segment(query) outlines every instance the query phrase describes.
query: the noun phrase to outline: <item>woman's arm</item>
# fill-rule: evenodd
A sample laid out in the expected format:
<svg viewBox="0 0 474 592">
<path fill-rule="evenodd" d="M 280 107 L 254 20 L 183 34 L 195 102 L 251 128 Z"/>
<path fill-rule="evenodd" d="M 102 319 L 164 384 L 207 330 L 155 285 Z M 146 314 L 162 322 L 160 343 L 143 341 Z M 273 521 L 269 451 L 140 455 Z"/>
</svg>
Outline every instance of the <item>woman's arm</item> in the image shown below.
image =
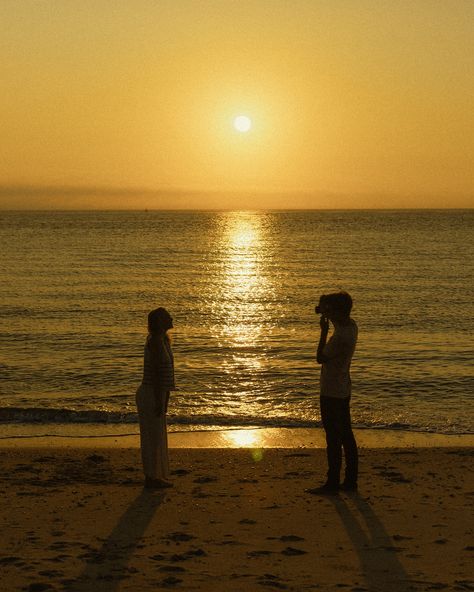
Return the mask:
<svg viewBox="0 0 474 592">
<path fill-rule="evenodd" d="M 155 412 L 156 416 L 160 417 L 167 412 L 169 393 L 168 391 L 154 387 L 155 407 Z"/>
<path fill-rule="evenodd" d="M 170 390 L 175 390 L 172 353 L 169 346 L 165 343 L 166 335 L 163 339 L 155 338 L 148 342 L 151 360 L 151 372 L 155 402 L 156 415 L 166 414 L 167 410 Z"/>
<path fill-rule="evenodd" d="M 157 416 L 161 416 L 164 413 L 166 413 L 166 402 L 167 390 L 163 387 L 162 380 L 162 369 L 164 365 L 165 357 L 162 345 L 159 341 L 155 339 L 149 345 L 151 360 L 151 368 L 152 370 L 151 374 L 155 403 L 155 412 Z"/>
</svg>

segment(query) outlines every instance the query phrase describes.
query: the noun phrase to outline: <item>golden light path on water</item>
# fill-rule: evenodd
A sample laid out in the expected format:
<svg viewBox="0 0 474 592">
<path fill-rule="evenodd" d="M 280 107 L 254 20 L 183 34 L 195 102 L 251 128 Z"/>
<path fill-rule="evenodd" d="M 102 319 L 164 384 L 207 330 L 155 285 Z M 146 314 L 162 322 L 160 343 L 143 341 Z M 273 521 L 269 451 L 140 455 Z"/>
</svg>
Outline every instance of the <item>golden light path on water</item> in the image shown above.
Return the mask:
<svg viewBox="0 0 474 592">
<path fill-rule="evenodd" d="M 260 216 L 245 212 L 233 212 L 228 215 L 223 238 L 225 257 L 223 271 L 222 285 L 225 293 L 223 316 L 222 334 L 228 341 L 227 345 L 233 346 L 238 350 L 253 348 L 262 331 L 262 327 L 257 320 L 263 313 L 261 303 L 268 288 L 267 283 L 262 274 L 261 264 L 263 244 Z M 246 355 L 241 359 L 254 368 L 258 362 L 255 357 Z"/>
<path fill-rule="evenodd" d="M 273 286 L 265 267 L 271 257 L 268 246 L 265 227 L 260 214 L 252 212 L 230 212 L 223 215 L 221 222 L 220 243 L 221 263 L 216 285 L 220 297 L 216 299 L 216 315 L 219 320 L 213 327 L 214 335 L 223 351 L 227 352 L 222 361 L 222 370 L 233 379 L 228 393 L 222 393 L 226 400 L 226 408 L 229 413 L 241 416 L 254 416 L 259 412 L 258 395 L 259 374 L 263 373 L 265 360 L 263 354 L 265 338 L 263 321 L 265 320 L 265 306 L 273 294 Z"/>
</svg>

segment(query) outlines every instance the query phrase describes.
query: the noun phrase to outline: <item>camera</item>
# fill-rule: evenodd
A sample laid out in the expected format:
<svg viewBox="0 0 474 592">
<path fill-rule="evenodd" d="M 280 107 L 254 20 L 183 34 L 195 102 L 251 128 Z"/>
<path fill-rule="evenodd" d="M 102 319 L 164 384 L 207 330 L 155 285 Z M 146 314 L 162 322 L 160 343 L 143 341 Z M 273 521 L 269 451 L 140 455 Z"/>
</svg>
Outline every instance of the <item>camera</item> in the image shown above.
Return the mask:
<svg viewBox="0 0 474 592">
<path fill-rule="evenodd" d="M 326 296 L 324 295 L 323 295 L 320 297 L 319 304 L 315 306 L 315 310 L 316 314 L 324 314 L 327 308 L 325 305 Z"/>
</svg>

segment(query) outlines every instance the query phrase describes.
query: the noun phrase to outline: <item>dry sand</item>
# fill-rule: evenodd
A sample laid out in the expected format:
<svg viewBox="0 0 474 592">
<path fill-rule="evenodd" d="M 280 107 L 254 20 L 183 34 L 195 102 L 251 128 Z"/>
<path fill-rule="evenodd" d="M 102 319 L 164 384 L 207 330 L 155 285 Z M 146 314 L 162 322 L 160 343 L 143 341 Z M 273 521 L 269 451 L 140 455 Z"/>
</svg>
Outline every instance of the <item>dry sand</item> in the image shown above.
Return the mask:
<svg viewBox="0 0 474 592">
<path fill-rule="evenodd" d="M 39 448 L 19 446 L 0 449 L 1 530 L 0 589 L 5 592 L 54 590 L 100 592 L 164 590 L 195 591 L 335 590 L 352 592 L 377 591 L 474 590 L 473 560 L 474 542 L 472 512 L 474 498 L 473 447 L 361 449 L 360 493 L 327 498 L 309 495 L 303 490 L 321 483 L 325 470 L 324 449 L 171 449 L 174 488 L 163 493 L 143 490 L 138 448 Z"/>
</svg>

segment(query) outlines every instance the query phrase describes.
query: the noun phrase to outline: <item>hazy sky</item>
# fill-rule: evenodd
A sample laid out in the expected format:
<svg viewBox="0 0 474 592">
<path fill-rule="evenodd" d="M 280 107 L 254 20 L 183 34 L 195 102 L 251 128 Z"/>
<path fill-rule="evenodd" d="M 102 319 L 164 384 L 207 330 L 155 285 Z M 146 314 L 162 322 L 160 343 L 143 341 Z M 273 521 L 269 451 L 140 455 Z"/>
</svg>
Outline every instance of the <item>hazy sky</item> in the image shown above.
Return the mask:
<svg viewBox="0 0 474 592">
<path fill-rule="evenodd" d="M 0 185 L 134 188 L 164 191 L 142 198 L 139 205 L 170 207 L 175 190 L 193 190 L 192 206 L 209 206 L 206 191 L 214 191 L 213 204 L 240 208 L 239 193 L 248 195 L 253 206 L 313 207 L 472 206 L 474 173 L 474 0 L 1 0 L 0 73 Z M 240 114 L 252 119 L 252 128 L 243 134 L 234 128 L 233 119 Z M 0 206 L 11 208 L 15 200 L 5 188 L 0 193 Z M 32 192 L 21 204 L 42 205 L 41 199 Z M 114 205 L 111 195 L 95 199 L 91 205 Z M 71 191 L 54 202 L 69 207 Z M 127 206 L 126 192 L 117 203 Z M 139 203 L 130 198 L 130 208 Z"/>
</svg>

